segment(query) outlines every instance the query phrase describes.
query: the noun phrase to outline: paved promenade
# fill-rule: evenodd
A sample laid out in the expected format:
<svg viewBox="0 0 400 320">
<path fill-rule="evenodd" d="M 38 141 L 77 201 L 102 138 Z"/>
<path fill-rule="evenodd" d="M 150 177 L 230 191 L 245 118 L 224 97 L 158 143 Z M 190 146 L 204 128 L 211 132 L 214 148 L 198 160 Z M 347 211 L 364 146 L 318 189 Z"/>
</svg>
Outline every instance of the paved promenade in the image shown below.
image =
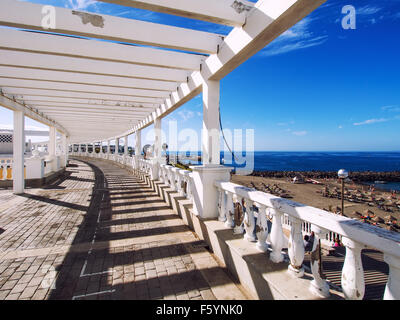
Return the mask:
<svg viewBox="0 0 400 320">
<path fill-rule="evenodd" d="M 43 189 L 27 189 L 23 196 L 12 195 L 10 191 L 0 191 L 0 299 L 158 299 L 248 299 L 245 295 L 204 247 L 204 243 L 198 240 L 179 218 L 147 185 L 124 170 L 110 163 L 98 160 L 87 162 L 71 160 L 64 177 Z"/>
</svg>

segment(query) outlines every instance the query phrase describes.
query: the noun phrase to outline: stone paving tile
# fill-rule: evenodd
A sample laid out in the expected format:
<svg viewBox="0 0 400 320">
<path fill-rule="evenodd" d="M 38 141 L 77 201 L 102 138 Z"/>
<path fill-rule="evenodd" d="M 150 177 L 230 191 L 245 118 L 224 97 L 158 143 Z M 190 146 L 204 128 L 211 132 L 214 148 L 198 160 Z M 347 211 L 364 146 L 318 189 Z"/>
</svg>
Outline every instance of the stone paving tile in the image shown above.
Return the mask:
<svg viewBox="0 0 400 320">
<path fill-rule="evenodd" d="M 199 271 L 182 241 L 174 232 L 181 232 L 189 230 L 146 183 L 125 170 L 107 162 L 93 159 L 88 162 L 71 160 L 64 177 L 42 189 L 29 189 L 23 197 L 9 196 L 15 205 L 9 207 L 0 204 L 0 225 L 5 231 L 0 236 L 0 300 L 30 299 L 35 300 L 53 299 L 102 300 L 125 299 L 163 299 L 168 300 L 215 299 L 212 289 Z M 149 237 L 150 241 L 139 241 L 143 237 Z M 4 193 L 0 193 L 1 199 L 9 197 Z M 192 236 L 192 242 L 198 241 Z M 96 245 L 105 243 L 104 247 Z"/>
</svg>

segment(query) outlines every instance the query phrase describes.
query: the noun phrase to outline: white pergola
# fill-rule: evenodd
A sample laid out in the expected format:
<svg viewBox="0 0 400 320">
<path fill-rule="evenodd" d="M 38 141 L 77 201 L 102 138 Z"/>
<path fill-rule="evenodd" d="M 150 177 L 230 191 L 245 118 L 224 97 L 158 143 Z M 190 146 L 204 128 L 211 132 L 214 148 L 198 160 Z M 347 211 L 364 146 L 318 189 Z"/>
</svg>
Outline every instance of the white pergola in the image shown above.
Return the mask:
<svg viewBox="0 0 400 320">
<path fill-rule="evenodd" d="M 140 147 L 140 130 L 154 123 L 156 141 L 155 146 L 155 156 L 161 155 L 161 119 L 203 91 L 203 137 L 202 148 L 204 164 L 219 164 L 219 140 L 209 138 L 219 132 L 218 112 L 219 100 L 219 81 L 237 67 L 327 0 L 260 0 L 256 3 L 239 0 L 101 0 L 100 1 L 220 24 L 234 27 L 227 36 L 196 30 L 100 14 L 86 13 L 59 7 L 55 8 L 55 28 L 43 29 L 43 5 L 13 0 L 2 0 L 0 4 L 0 25 L 11 28 L 0 28 L 0 105 L 14 110 L 14 145 L 23 141 L 23 121 L 24 115 L 50 126 L 66 137 L 69 144 L 82 144 L 115 140 L 136 133 L 136 148 Z M 21 148 L 14 146 L 14 152 L 14 192 L 23 192 L 23 160 L 21 170 Z"/>
</svg>

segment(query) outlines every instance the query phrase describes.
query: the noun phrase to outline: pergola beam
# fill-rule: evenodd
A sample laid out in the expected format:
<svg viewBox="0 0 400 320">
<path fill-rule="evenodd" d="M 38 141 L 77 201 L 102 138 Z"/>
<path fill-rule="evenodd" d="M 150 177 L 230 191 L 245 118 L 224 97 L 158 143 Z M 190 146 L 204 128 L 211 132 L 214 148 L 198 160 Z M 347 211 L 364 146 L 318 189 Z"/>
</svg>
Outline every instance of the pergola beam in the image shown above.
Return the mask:
<svg viewBox="0 0 400 320">
<path fill-rule="evenodd" d="M 24 99 L 25 104 L 35 107 L 46 107 L 58 109 L 56 108 L 61 107 L 65 107 L 75 109 L 79 108 L 80 109 L 94 109 L 115 110 L 119 109 L 132 112 L 138 112 L 147 113 L 153 111 L 156 107 L 153 105 L 148 104 L 146 108 L 144 103 L 142 106 L 136 105 L 122 105 L 112 104 L 114 105 L 108 104 L 97 104 L 90 101 L 86 103 L 61 102 L 42 102 L 26 100 Z"/>
<path fill-rule="evenodd" d="M 143 45 L 162 47 L 172 49 L 210 54 L 216 53 L 222 40 L 222 36 L 211 33 L 136 20 L 76 11 L 55 6 L 56 20 L 55 28 L 50 30 L 43 29 L 41 22 L 42 12 L 42 5 L 25 2 L 21 2 L 10 0 L 2 0 L 2 9 L 0 12 L 0 24 L 6 26 L 31 29 L 33 30 L 48 31 L 65 34 L 131 43 Z"/>
<path fill-rule="evenodd" d="M 170 91 L 177 87 L 177 82 L 168 82 L 164 81 L 130 78 L 121 77 L 86 74 L 82 74 L 71 72 L 67 72 L 26 68 L 21 68 L 0 66 L 0 72 L 1 78 L 18 79 L 38 81 L 48 81 L 62 83 L 84 84 L 91 85 L 97 85 L 107 87 L 130 88 L 163 91 Z"/>
<path fill-rule="evenodd" d="M 84 58 L 99 61 L 117 62 L 138 65 L 153 66 L 167 68 L 173 68 L 185 70 L 200 70 L 200 65 L 206 58 L 201 55 L 163 50 L 145 47 L 136 46 L 85 39 L 74 38 L 65 36 L 23 31 L 24 30 L 4 29 L 0 29 L 0 48 L 20 51 L 55 55 L 69 57 Z"/>
<path fill-rule="evenodd" d="M 164 99 L 160 98 L 149 97 L 133 96 L 116 95 L 97 93 L 93 93 L 77 92 L 69 91 L 67 92 L 59 90 L 33 89 L 11 87 L 9 88 L 3 88 L 3 92 L 14 96 L 19 99 L 36 100 L 46 99 L 46 101 L 55 100 L 53 101 L 58 101 L 61 99 L 67 99 L 70 101 L 85 100 L 89 100 L 120 103 L 118 104 L 143 103 L 158 104 L 163 103 Z"/>
<path fill-rule="evenodd" d="M 87 105 L 92 104 L 96 105 L 105 106 L 136 107 L 146 107 L 147 110 L 153 109 L 158 105 L 164 101 L 161 99 L 153 99 L 138 98 L 137 100 L 129 101 L 98 99 L 77 98 L 59 97 L 38 96 L 30 95 L 17 95 L 14 97 L 18 100 L 24 100 L 28 104 L 39 104 L 44 102 L 59 103 L 67 103 L 71 105 L 80 105 L 82 104 Z"/>
<path fill-rule="evenodd" d="M 150 90 L 140 89 L 124 88 L 114 87 L 107 87 L 99 85 L 78 84 L 70 83 L 63 83 L 47 81 L 21 80 L 22 79 L 0 78 L 0 87 L 5 87 L 5 90 L 8 90 L 8 87 L 20 88 L 53 90 L 69 92 L 99 93 L 104 94 L 116 95 L 139 96 L 144 97 L 165 98 L 169 96 L 169 92 L 165 91 Z"/>
<path fill-rule="evenodd" d="M 240 11 L 240 3 L 250 9 L 253 4 L 245 1 L 223 0 L 171 0 L 99 0 L 99 1 L 137 8 L 174 15 L 216 23 L 226 25 L 237 27 L 241 27 L 245 22 L 246 14 L 246 10 Z M 235 1 L 238 5 L 234 5 Z"/>
<path fill-rule="evenodd" d="M 102 61 L 84 58 L 80 58 L 60 56 L 56 55 L 16 51 L 0 49 L 0 65 L 4 66 L 24 68 L 46 70 L 69 72 L 107 76 L 132 78 L 163 81 L 180 82 L 186 81 L 188 75 L 188 71 L 169 68 L 165 68 L 150 66 L 137 65 L 125 63 L 108 61 Z"/>
<path fill-rule="evenodd" d="M 106 112 L 118 114 L 137 115 L 137 116 L 142 117 L 147 113 L 146 111 L 134 110 L 130 110 L 126 108 L 120 108 L 88 107 L 81 108 L 65 107 L 59 107 L 43 106 L 39 106 L 37 109 L 46 113 L 54 111 L 55 112 L 63 111 L 67 112 L 71 112 L 84 111 L 88 113 L 99 114 L 106 113 Z"/>
</svg>

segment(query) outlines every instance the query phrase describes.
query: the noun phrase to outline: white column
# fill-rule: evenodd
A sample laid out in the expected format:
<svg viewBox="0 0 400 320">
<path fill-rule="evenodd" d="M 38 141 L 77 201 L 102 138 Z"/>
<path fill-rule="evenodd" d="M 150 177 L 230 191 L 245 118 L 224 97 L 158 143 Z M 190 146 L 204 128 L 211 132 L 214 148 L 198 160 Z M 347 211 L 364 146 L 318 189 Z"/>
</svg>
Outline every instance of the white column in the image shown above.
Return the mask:
<svg viewBox="0 0 400 320">
<path fill-rule="evenodd" d="M 13 111 L 14 122 L 13 143 L 13 165 L 12 169 L 13 183 L 13 193 L 18 194 L 24 193 L 25 182 L 24 179 L 24 153 L 25 147 L 24 124 L 24 113 L 21 111 Z"/>
<path fill-rule="evenodd" d="M 124 155 L 127 156 L 128 156 L 128 136 L 125 136 L 124 139 Z"/>
<path fill-rule="evenodd" d="M 230 168 L 220 165 L 220 151 L 219 108 L 220 92 L 219 81 L 212 81 L 208 80 L 203 82 L 203 118 L 202 141 L 202 166 L 193 166 L 193 212 L 203 218 L 218 218 L 218 191 L 213 183 L 216 181 L 230 181 Z"/>
<path fill-rule="evenodd" d="M 162 143 L 161 124 L 161 118 L 156 118 L 154 121 L 154 135 L 155 139 L 154 144 L 154 157 L 157 159 L 161 159 L 162 149 Z"/>
<path fill-rule="evenodd" d="M 219 81 L 214 81 L 208 80 L 203 83 L 203 119 L 202 142 L 202 164 L 220 164 L 220 135 L 219 114 L 220 92 L 220 85 Z"/>
<path fill-rule="evenodd" d="M 49 127 L 49 140 L 48 149 L 49 157 L 53 158 L 54 156 L 55 158 L 56 150 L 56 128 L 54 127 Z"/>
<path fill-rule="evenodd" d="M 110 140 L 108 140 L 107 143 L 107 159 L 111 158 L 110 157 L 111 152 L 110 149 Z"/>
<path fill-rule="evenodd" d="M 135 155 L 138 156 L 141 154 L 141 130 L 137 130 L 139 131 L 136 131 L 136 135 L 135 148 Z"/>
<path fill-rule="evenodd" d="M 56 128 L 54 127 L 50 127 L 49 130 L 49 137 L 48 152 L 48 156 L 51 161 L 50 163 L 51 169 L 53 172 L 57 170 L 57 166 L 56 151 L 57 143 L 56 139 L 57 137 L 56 132 Z"/>
<path fill-rule="evenodd" d="M 139 157 L 141 154 L 141 130 L 138 130 L 137 132 L 136 130 L 135 148 L 135 166 L 138 171 L 139 168 Z"/>
<path fill-rule="evenodd" d="M 161 122 L 161 118 L 156 118 L 154 121 L 154 153 L 152 161 L 151 179 L 156 180 L 159 178 L 159 166 L 161 162 L 162 146 Z"/>
<path fill-rule="evenodd" d="M 62 144 L 63 162 L 63 166 L 66 167 L 68 159 L 68 145 L 67 138 L 65 134 L 62 134 L 61 136 Z"/>
<path fill-rule="evenodd" d="M 119 153 L 119 140 L 120 140 L 118 137 L 115 141 L 115 154 L 118 155 Z"/>
</svg>

